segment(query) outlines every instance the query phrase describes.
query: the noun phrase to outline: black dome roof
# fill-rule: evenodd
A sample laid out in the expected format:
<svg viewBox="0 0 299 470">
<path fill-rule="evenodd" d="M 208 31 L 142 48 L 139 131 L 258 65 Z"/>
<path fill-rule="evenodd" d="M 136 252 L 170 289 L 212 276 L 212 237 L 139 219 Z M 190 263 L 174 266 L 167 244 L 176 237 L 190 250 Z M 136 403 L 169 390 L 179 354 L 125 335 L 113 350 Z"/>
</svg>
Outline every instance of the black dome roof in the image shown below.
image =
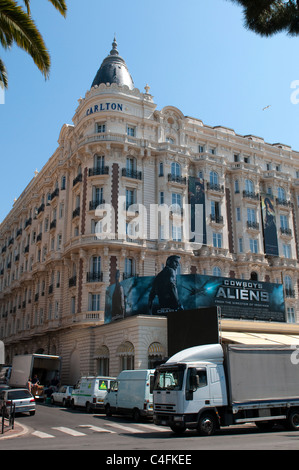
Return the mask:
<svg viewBox="0 0 299 470">
<path fill-rule="evenodd" d="M 126 64 L 123 58 L 118 54 L 116 39 L 114 38 L 112 45 L 112 49 L 109 54 L 103 61 L 93 81 L 92 86 L 109 83 L 115 83 L 121 86 L 126 85 L 131 89 L 134 89 L 134 84 L 131 76 L 129 72 Z"/>
</svg>

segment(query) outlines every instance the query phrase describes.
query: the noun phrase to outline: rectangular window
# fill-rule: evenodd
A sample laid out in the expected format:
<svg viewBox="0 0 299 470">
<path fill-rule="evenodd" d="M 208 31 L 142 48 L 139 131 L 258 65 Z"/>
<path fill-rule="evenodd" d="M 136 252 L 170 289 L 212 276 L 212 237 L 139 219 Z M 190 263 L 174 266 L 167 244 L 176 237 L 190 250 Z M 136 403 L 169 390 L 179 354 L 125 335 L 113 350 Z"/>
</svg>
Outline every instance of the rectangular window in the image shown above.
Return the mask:
<svg viewBox="0 0 299 470">
<path fill-rule="evenodd" d="M 76 299 L 77 298 L 73 297 L 71 299 L 71 314 L 75 314 L 76 313 L 75 311 Z"/>
<path fill-rule="evenodd" d="M 287 322 L 290 323 L 295 323 L 296 321 L 295 313 L 294 308 L 295 307 L 287 307 Z"/>
<path fill-rule="evenodd" d="M 105 133 L 106 131 L 106 124 L 104 123 L 97 123 L 97 133 Z"/>
<path fill-rule="evenodd" d="M 286 229 L 288 229 L 288 219 L 286 215 L 280 215 L 280 222 L 281 228 Z"/>
<path fill-rule="evenodd" d="M 286 258 L 291 258 L 291 246 L 287 244 L 283 244 L 283 256 Z"/>
<path fill-rule="evenodd" d="M 248 222 L 256 222 L 256 213 L 255 209 L 251 208 L 247 208 L 247 218 Z"/>
<path fill-rule="evenodd" d="M 237 221 L 241 221 L 241 209 L 240 207 L 236 207 L 236 219 Z"/>
<path fill-rule="evenodd" d="M 220 248 L 222 247 L 222 235 L 223 234 L 214 232 L 213 235 L 213 247 Z"/>
<path fill-rule="evenodd" d="M 129 126 L 127 126 L 127 135 L 133 137 L 135 137 L 136 130 L 135 127 Z"/>
<path fill-rule="evenodd" d="M 160 195 L 159 202 L 161 205 L 164 204 L 164 192 L 162 192 L 164 191 L 160 192 Z"/>
<path fill-rule="evenodd" d="M 238 240 L 239 246 L 239 252 L 242 253 L 243 253 L 243 238 L 239 238 Z"/>
<path fill-rule="evenodd" d="M 89 294 L 89 311 L 99 311 L 100 309 L 100 294 Z"/>
<path fill-rule="evenodd" d="M 250 242 L 250 249 L 251 253 L 253 253 L 257 254 L 258 252 L 258 240 L 256 239 L 251 239 L 249 240 Z"/>
<path fill-rule="evenodd" d="M 182 206 L 181 195 L 181 194 L 176 193 L 172 193 L 172 203 L 173 205 L 177 205 L 181 207 Z"/>
</svg>

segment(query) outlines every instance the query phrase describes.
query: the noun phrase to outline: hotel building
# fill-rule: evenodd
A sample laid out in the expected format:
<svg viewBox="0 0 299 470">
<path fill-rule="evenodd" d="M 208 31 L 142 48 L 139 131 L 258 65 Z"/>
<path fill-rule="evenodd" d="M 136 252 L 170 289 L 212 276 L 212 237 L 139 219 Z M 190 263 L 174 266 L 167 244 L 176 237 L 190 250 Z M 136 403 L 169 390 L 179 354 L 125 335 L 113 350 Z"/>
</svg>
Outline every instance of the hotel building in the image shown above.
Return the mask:
<svg viewBox="0 0 299 470">
<path fill-rule="evenodd" d="M 56 150 L 42 169 L 33 178 L 13 205 L 12 209 L 0 226 L 0 339 L 5 342 L 7 364 L 11 362 L 14 355 L 37 352 L 62 355 L 62 381 L 72 384 L 83 374 L 104 374 L 117 375 L 122 368 L 146 368 L 167 355 L 167 329 L 165 316 L 135 315 L 116 322 L 104 323 L 106 287 L 114 283 L 117 270 L 123 279 L 135 276 L 155 276 L 165 264 L 167 257 L 173 254 L 180 255 L 180 272 L 283 284 L 285 304 L 285 322 L 225 318 L 220 320 L 220 334 L 223 341 L 296 344 L 299 340 L 298 303 L 299 153 L 280 143 L 271 144 L 254 135 L 239 135 L 231 129 L 222 126 L 210 127 L 197 118 L 186 116 L 173 105 L 158 110 L 147 84 L 142 92 L 135 87 L 125 62 L 119 55 L 115 39 L 110 54 L 105 58 L 84 98 L 80 99 L 71 124 L 65 124 L 61 129 Z M 132 221 L 138 212 L 131 210 L 132 204 L 141 204 L 149 216 L 151 205 L 165 204 L 169 207 L 181 207 L 189 201 L 188 184 L 191 177 L 205 181 L 205 238 L 200 246 L 195 246 L 186 235 L 179 224 L 173 223 L 177 211 L 170 210 L 167 220 L 160 218 L 156 226 L 152 219 L 148 227 L 158 235 L 135 239 Z M 261 194 L 269 196 L 274 205 L 277 230 L 277 253 L 271 254 L 266 250 L 261 201 Z M 105 212 L 96 208 L 104 203 L 114 210 L 116 238 L 98 237 L 107 227 Z M 170 222 L 170 236 L 164 236 Z"/>
</svg>

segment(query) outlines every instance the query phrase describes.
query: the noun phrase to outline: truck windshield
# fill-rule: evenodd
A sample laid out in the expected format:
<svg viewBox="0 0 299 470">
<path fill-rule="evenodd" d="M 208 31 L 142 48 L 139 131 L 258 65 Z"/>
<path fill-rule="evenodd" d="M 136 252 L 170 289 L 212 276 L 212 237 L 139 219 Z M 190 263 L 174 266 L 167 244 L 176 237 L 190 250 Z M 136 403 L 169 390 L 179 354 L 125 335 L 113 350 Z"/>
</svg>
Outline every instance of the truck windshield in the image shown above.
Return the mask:
<svg viewBox="0 0 299 470">
<path fill-rule="evenodd" d="M 183 379 L 184 375 L 184 370 L 180 369 L 168 369 L 170 370 L 164 369 L 160 369 L 162 370 L 158 370 L 155 383 L 154 390 L 181 390 L 182 388 Z"/>
</svg>

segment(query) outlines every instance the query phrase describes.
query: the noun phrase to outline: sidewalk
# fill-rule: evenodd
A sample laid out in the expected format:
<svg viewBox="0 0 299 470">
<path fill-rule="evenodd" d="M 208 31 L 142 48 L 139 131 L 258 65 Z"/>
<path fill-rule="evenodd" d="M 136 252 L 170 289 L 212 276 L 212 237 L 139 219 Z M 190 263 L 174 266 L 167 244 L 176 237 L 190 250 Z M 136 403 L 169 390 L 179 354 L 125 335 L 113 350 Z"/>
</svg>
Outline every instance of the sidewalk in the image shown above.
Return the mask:
<svg viewBox="0 0 299 470">
<path fill-rule="evenodd" d="M 24 435 L 29 431 L 27 427 L 23 425 L 22 425 L 16 421 L 14 423 L 14 429 L 11 428 L 8 424 L 4 426 L 4 432 L 2 435 L 0 432 L 0 441 L 6 439 L 17 437 Z"/>
</svg>

